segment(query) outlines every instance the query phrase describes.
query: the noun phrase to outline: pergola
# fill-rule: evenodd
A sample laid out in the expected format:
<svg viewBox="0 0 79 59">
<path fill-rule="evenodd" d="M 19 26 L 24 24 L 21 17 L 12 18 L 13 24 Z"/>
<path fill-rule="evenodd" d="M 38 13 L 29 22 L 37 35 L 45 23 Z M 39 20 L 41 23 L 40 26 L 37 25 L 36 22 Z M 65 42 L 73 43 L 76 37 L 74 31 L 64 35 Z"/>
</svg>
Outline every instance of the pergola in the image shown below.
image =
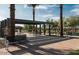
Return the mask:
<svg viewBox="0 0 79 59">
<path fill-rule="evenodd" d="M 38 24 L 39 26 L 39 32 L 40 36 L 42 31 L 40 30 L 42 30 L 41 25 L 45 26 L 43 28 L 43 31 L 44 29 L 43 34 L 46 35 L 46 24 L 50 25 L 49 26 L 48 28 L 49 36 L 51 35 L 51 30 L 50 32 L 51 28 L 50 30 L 51 25 L 52 24 L 47 22 L 41 21 L 36 21 L 34 22 L 31 20 L 18 19 L 15 19 L 15 24 L 25 24 L 32 25 L 36 25 L 35 28 L 36 29 L 35 32 L 37 35 L 37 29 L 38 31 L 37 26 Z M 4 27 L 9 27 L 10 26 L 11 18 L 8 18 L 2 21 L 1 22 L 1 30 L 2 34 L 4 34 L 3 28 L 4 29 L 6 28 Z M 4 36 L 5 35 L 3 35 L 3 36 Z"/>
<path fill-rule="evenodd" d="M 3 21 L 2 21 L 2 24 L 4 23 L 4 24 L 7 23 L 8 26 L 8 29 L 9 30 L 8 33 L 10 33 L 7 35 L 12 38 L 13 40 L 15 36 L 15 25 L 17 23 L 17 24 L 33 24 L 36 25 L 36 28 L 37 28 L 37 24 L 39 24 L 40 25 L 40 34 L 41 34 L 41 24 L 43 24 L 44 25 L 44 35 L 45 35 L 46 31 L 45 31 L 45 24 L 48 24 L 46 22 L 41 22 L 41 21 L 30 21 L 30 20 L 21 20 L 21 19 L 15 19 L 15 4 L 10 4 L 10 18 L 8 18 Z M 60 4 L 60 36 L 63 36 L 63 13 L 62 13 L 63 5 L 62 4 Z M 51 35 L 51 32 L 50 32 L 50 26 L 51 26 L 51 24 L 49 24 L 49 35 Z M 2 25 L 2 27 L 6 25 Z M 36 33 L 37 33 L 37 30 L 36 30 Z M 9 22 L 7 23 L 7 21 Z M 9 21 L 8 20 L 9 20 Z"/>
</svg>

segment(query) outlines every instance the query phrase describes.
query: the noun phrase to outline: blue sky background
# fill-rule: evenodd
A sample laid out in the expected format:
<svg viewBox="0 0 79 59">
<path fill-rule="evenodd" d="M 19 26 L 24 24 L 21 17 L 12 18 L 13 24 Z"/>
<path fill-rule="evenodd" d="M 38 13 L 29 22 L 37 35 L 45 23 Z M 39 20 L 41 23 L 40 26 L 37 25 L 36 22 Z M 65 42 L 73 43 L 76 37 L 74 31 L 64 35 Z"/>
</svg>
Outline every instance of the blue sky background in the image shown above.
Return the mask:
<svg viewBox="0 0 79 59">
<path fill-rule="evenodd" d="M 40 5 L 36 7 L 36 20 L 39 21 L 37 20 L 42 21 L 46 21 L 48 18 L 57 20 L 58 19 L 59 19 L 60 14 L 59 10 L 60 12 L 59 5 L 47 4 L 48 5 L 43 4 L 45 5 Z M 26 4 L 16 4 L 16 18 L 21 19 L 32 20 L 32 7 L 30 7 Z M 79 5 L 75 4 L 64 4 L 63 7 L 63 16 L 66 17 L 72 16 L 79 15 Z M 9 9 L 9 5 L 7 4 L 1 4 L 0 7 L 0 21 L 5 18 L 9 18 L 10 16 L 9 17 L 10 14 Z"/>
</svg>

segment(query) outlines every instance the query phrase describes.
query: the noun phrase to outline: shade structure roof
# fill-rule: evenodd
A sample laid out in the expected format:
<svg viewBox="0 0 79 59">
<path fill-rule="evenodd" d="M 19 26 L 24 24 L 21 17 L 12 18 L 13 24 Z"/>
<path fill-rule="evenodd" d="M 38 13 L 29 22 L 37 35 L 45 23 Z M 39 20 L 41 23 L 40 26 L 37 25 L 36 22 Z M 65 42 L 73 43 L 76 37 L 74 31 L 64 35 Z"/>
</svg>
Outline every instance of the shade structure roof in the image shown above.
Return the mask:
<svg viewBox="0 0 79 59">
<path fill-rule="evenodd" d="M 35 21 L 22 19 L 16 19 L 15 22 L 17 24 L 47 24 L 47 22 L 41 21 Z M 12 20 L 9 18 L 5 19 L 8 20 Z"/>
</svg>

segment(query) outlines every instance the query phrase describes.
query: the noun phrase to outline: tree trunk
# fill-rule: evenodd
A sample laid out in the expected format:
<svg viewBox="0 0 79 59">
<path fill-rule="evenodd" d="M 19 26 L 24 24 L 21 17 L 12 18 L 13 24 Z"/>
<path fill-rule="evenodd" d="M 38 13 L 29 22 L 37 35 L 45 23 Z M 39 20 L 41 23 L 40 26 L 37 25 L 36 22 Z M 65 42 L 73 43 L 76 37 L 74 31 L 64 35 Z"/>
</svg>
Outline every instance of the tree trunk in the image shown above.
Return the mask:
<svg viewBox="0 0 79 59">
<path fill-rule="evenodd" d="M 8 28 L 9 29 L 9 33 L 8 38 L 9 36 L 11 40 L 12 38 L 12 42 L 14 40 L 15 36 L 15 4 L 10 4 L 10 18 L 9 22 L 10 20 Z"/>
<path fill-rule="evenodd" d="M 61 3 L 60 5 L 60 36 L 63 36 L 63 11 L 62 8 L 63 10 L 63 5 Z"/>
<path fill-rule="evenodd" d="M 35 6 L 33 6 L 33 28 L 32 32 L 34 33 L 35 32 L 35 28 L 34 24 L 35 20 Z"/>
</svg>

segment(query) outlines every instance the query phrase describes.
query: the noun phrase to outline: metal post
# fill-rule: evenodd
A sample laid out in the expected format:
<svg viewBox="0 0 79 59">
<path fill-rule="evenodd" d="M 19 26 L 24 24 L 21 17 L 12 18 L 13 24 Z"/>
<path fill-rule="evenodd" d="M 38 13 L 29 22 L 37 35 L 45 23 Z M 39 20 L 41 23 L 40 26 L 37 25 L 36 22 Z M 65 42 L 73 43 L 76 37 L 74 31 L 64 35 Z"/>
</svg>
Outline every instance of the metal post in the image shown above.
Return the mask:
<svg viewBox="0 0 79 59">
<path fill-rule="evenodd" d="M 41 34 L 41 23 L 40 25 L 40 36 Z"/>
<path fill-rule="evenodd" d="M 5 21 L 4 23 L 5 20 L 3 20 L 3 27 L 2 25 L 3 29 L 2 27 L 3 33 L 3 38 L 4 36 L 4 32 L 5 34 L 4 30 L 5 24 L 4 25 Z"/>
<path fill-rule="evenodd" d="M 35 22 L 35 5 L 31 5 L 33 6 L 33 23 Z M 35 24 L 34 23 L 33 26 L 32 30 L 34 35 L 35 31 Z"/>
<path fill-rule="evenodd" d="M 50 30 L 51 25 L 49 23 L 49 37 L 51 34 L 51 28 Z"/>
<path fill-rule="evenodd" d="M 36 35 L 37 33 L 37 23 L 36 25 Z"/>
<path fill-rule="evenodd" d="M 1 38 L 2 36 L 2 32 L 3 34 L 2 27 L 2 20 L 1 23 Z"/>
<path fill-rule="evenodd" d="M 44 35 L 46 35 L 46 25 L 44 23 Z"/>
<path fill-rule="evenodd" d="M 1 23 L 1 36 L 3 37 L 4 36 L 3 25 L 3 20 Z"/>
<path fill-rule="evenodd" d="M 63 36 L 63 6 L 64 5 L 60 4 L 60 36 Z"/>
</svg>

